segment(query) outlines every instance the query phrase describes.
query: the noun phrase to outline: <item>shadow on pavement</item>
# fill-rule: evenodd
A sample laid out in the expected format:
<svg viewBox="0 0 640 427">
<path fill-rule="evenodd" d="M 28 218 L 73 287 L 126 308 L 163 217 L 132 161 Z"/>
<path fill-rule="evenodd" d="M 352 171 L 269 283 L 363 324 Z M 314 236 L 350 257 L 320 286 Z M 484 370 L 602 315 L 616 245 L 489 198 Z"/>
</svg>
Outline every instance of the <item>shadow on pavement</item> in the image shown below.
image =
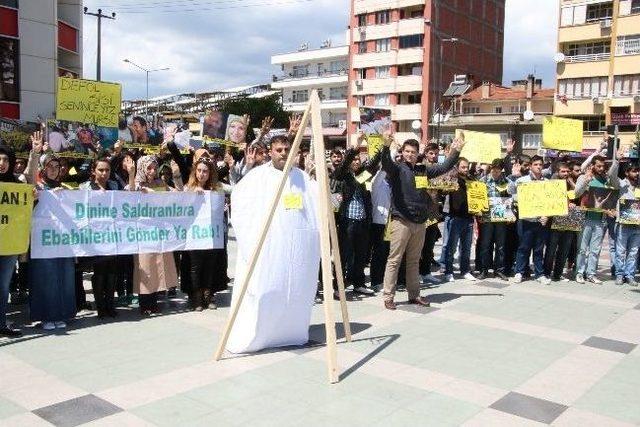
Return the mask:
<svg viewBox="0 0 640 427">
<path fill-rule="evenodd" d="M 438 294 L 425 295 L 429 302 L 442 304 L 462 297 L 467 297 L 467 296 L 471 297 L 488 296 L 498 296 L 502 297 L 505 294 L 497 293 L 471 294 L 444 293 L 443 293 Z"/>
</svg>

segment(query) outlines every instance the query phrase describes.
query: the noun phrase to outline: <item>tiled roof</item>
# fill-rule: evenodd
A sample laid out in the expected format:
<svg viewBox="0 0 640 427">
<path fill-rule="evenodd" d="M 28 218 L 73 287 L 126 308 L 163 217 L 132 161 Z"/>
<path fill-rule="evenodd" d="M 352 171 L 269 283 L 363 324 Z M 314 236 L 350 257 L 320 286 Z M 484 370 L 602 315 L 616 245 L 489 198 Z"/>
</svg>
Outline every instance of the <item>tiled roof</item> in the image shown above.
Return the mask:
<svg viewBox="0 0 640 427">
<path fill-rule="evenodd" d="M 517 89 L 491 84 L 490 87 L 490 93 L 488 98 L 482 98 L 482 90 L 483 86 L 478 87 L 463 96 L 463 100 L 468 101 L 497 100 L 522 100 L 526 99 L 526 91 L 521 89 Z M 555 89 L 551 88 L 534 90 L 533 99 L 554 98 Z"/>
</svg>

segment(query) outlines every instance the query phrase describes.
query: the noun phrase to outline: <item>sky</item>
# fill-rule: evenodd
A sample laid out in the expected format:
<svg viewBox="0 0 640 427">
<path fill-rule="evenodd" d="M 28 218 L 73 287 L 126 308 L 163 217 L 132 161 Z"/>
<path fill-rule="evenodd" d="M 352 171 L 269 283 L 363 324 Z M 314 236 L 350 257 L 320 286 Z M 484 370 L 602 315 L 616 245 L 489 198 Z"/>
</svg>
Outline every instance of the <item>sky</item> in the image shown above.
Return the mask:
<svg viewBox="0 0 640 427">
<path fill-rule="evenodd" d="M 106 15 L 116 11 L 116 20 L 102 20 L 102 80 L 123 83 L 123 99 L 144 98 L 146 90 L 146 73 L 122 60 L 127 59 L 149 70 L 170 67 L 168 71 L 150 72 L 149 77 L 149 97 L 154 96 L 221 89 L 268 82 L 276 71 L 269 61 L 274 54 L 296 51 L 300 44 L 308 41 L 310 48 L 318 48 L 323 40 L 331 39 L 334 46 L 344 44 L 349 12 L 349 0 L 135 0 L 83 0 L 91 13 L 101 8 Z M 534 72 L 546 87 L 553 87 L 555 75 L 553 56 L 556 51 L 558 0 L 506 0 L 504 62 L 503 82 L 507 84 Z M 84 78 L 95 79 L 97 30 L 95 17 L 85 16 L 83 30 Z"/>
</svg>

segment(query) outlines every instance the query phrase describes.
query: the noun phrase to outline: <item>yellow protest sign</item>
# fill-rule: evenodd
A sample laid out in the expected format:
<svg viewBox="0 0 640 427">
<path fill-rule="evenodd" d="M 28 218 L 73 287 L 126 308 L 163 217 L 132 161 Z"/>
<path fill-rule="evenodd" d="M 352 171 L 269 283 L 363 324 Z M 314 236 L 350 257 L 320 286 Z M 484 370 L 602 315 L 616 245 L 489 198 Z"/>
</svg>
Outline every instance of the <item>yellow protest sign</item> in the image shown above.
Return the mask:
<svg viewBox="0 0 640 427">
<path fill-rule="evenodd" d="M 464 139 L 466 143 L 462 150 L 460 156 L 465 158 L 471 162 L 484 163 L 490 164 L 494 159 L 501 158 L 501 140 L 499 134 L 494 134 L 456 129 L 455 134 L 457 139 Z"/>
<path fill-rule="evenodd" d="M 56 99 L 56 119 L 65 120 L 107 127 L 117 127 L 118 123 L 121 105 L 121 84 L 88 80 L 59 77 L 57 86 Z"/>
<path fill-rule="evenodd" d="M 428 188 L 428 178 L 425 176 L 415 176 L 415 181 L 417 190 L 418 189 L 424 189 Z"/>
<path fill-rule="evenodd" d="M 384 142 L 382 136 L 377 134 L 367 135 L 367 144 L 368 154 L 370 158 L 375 156 L 382 148 L 384 146 Z"/>
<path fill-rule="evenodd" d="M 634 188 L 634 196 L 636 199 L 640 199 L 640 189 L 636 188 L 635 190 Z"/>
<path fill-rule="evenodd" d="M 466 181 L 467 198 L 468 208 L 468 212 L 476 214 L 489 210 L 489 204 L 487 187 L 485 183 L 477 181 Z"/>
<path fill-rule="evenodd" d="M 566 184 L 566 180 L 550 180 L 546 181 L 538 181 L 522 183 L 518 184 L 517 191 L 519 214 L 519 218 L 532 218 L 546 216 L 566 216 L 568 213 L 568 202 Z"/>
<path fill-rule="evenodd" d="M 33 186 L 26 184 L 0 183 L 0 255 L 16 255 L 24 253 L 28 251 L 31 226 L 31 222 L 33 206 Z"/>
<path fill-rule="evenodd" d="M 303 206 L 302 193 L 285 193 L 283 196 L 283 200 L 285 209 L 294 210 L 302 210 Z"/>
<path fill-rule="evenodd" d="M 582 152 L 583 146 L 583 121 L 550 116 L 544 118 L 543 125 L 543 138 L 542 147 L 547 148 L 565 151 Z"/>
<path fill-rule="evenodd" d="M 567 194 L 568 199 L 572 200 L 576 199 L 576 195 L 574 190 L 569 190 L 568 189 Z"/>
</svg>

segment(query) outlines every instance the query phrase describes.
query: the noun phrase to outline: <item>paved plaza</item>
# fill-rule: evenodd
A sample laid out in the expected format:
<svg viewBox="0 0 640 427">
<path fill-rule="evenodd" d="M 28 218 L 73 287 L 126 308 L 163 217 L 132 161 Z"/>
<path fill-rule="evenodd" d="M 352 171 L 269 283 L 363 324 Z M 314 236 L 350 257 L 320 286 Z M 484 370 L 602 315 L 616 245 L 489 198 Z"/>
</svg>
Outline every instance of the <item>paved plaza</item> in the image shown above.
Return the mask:
<svg viewBox="0 0 640 427">
<path fill-rule="evenodd" d="M 433 303 L 431 309 L 401 304 L 395 312 L 384 310 L 380 296 L 363 298 L 350 294 L 349 310 L 354 334 L 352 343 L 339 342 L 338 349 L 341 383 L 328 385 L 326 370 L 322 305 L 314 306 L 309 347 L 289 348 L 212 362 L 212 356 L 228 313 L 230 293 L 220 295 L 221 308 L 200 313 L 188 311 L 183 297 L 163 301 L 163 315 L 141 320 L 135 308 L 120 307 L 118 321 L 100 322 L 91 312 L 83 312 L 65 333 L 45 333 L 37 327 L 25 327 L 22 340 L 0 340 L 0 426 L 205 426 L 239 425 L 262 426 L 454 426 L 520 426 L 549 424 L 559 426 L 619 426 L 640 424 L 640 290 L 607 282 L 601 285 L 561 282 L 546 286 L 532 281 L 515 284 L 491 280 L 473 283 L 461 281 L 423 289 Z M 601 267 L 608 270 L 608 254 L 602 257 Z M 398 302 L 406 301 L 406 292 L 399 293 Z M 21 314 L 14 312 L 11 318 L 20 320 Z"/>
</svg>

